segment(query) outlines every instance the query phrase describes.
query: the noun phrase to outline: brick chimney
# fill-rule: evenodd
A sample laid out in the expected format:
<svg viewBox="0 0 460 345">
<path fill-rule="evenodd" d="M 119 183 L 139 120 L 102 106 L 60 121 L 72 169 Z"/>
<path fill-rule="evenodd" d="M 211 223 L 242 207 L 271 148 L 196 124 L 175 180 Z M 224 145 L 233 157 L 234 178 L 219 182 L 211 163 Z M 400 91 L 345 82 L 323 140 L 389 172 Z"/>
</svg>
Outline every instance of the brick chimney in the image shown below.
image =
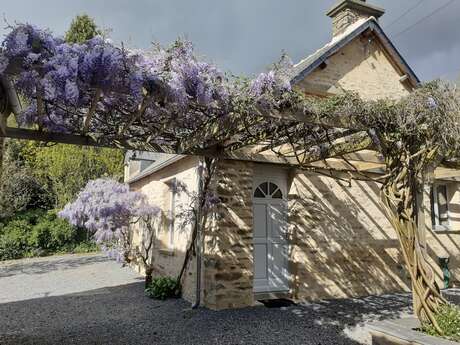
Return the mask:
<svg viewBox="0 0 460 345">
<path fill-rule="evenodd" d="M 378 19 L 385 13 L 384 9 L 373 5 L 367 4 L 365 0 L 342 0 L 332 7 L 326 14 L 333 19 L 333 35 L 334 37 L 342 33 L 351 25 L 363 18 L 366 19 L 372 16 Z"/>
</svg>

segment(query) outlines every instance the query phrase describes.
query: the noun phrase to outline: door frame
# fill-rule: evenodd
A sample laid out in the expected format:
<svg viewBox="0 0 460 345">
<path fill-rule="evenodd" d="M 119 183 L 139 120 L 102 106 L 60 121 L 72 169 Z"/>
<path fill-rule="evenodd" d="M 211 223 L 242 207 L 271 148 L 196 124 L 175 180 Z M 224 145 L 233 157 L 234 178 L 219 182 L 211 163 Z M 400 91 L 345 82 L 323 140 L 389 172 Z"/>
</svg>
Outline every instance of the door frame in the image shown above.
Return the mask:
<svg viewBox="0 0 460 345">
<path fill-rule="evenodd" d="M 283 242 L 280 242 L 282 250 L 285 251 L 284 267 L 282 267 L 283 277 L 284 283 L 276 285 L 272 285 L 269 277 L 267 275 L 268 285 L 261 287 L 252 286 L 255 293 L 263 293 L 286 292 L 290 290 L 291 275 L 288 255 L 290 249 L 290 245 L 287 232 L 289 225 L 288 212 L 288 171 L 284 168 L 263 165 L 254 169 L 252 194 L 253 214 L 254 216 L 254 206 L 263 204 L 266 205 L 283 205 L 286 211 L 284 221 L 286 225 L 286 231 Z M 276 184 L 281 191 L 283 196 L 283 199 L 261 198 L 255 198 L 254 193 L 257 187 L 264 182 L 271 182 Z M 255 276 L 255 249 L 253 249 L 253 271 Z M 254 218 L 253 216 L 253 235 L 255 229 Z M 257 241 L 254 237 L 253 239 L 253 245 Z M 269 265 L 267 257 L 267 267 Z M 267 250 L 267 256 L 269 255 Z M 253 283 L 255 280 L 254 276 Z"/>
</svg>

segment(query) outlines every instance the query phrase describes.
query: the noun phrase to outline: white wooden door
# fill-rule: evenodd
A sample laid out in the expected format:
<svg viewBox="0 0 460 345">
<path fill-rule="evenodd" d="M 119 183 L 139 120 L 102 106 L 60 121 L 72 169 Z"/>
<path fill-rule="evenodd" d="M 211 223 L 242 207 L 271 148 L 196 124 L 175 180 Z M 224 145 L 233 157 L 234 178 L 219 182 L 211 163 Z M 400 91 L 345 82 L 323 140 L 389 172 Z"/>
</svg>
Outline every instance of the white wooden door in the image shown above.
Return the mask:
<svg viewBox="0 0 460 345">
<path fill-rule="evenodd" d="M 255 186 L 253 204 L 253 217 L 254 221 L 253 228 L 254 260 L 254 292 L 266 292 L 283 291 L 288 290 L 288 271 L 287 267 L 288 245 L 286 237 L 287 231 L 287 203 L 285 199 L 285 192 L 278 181 L 272 180 L 266 180 Z"/>
</svg>

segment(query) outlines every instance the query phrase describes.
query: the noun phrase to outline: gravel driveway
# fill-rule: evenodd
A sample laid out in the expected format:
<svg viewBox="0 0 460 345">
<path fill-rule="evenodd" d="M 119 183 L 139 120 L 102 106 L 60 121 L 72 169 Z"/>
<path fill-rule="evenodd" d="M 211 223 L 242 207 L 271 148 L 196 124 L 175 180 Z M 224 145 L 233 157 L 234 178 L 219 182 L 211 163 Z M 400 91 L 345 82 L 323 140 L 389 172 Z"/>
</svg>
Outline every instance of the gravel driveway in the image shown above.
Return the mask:
<svg viewBox="0 0 460 345">
<path fill-rule="evenodd" d="M 190 304 L 180 299 L 162 302 L 149 299 L 144 296 L 142 279 L 131 271 L 99 255 L 70 256 L 24 260 L 0 264 L 0 344 L 137 344 L 197 344 L 259 344 L 356 345 L 366 343 L 366 333 L 362 326 L 369 320 L 396 317 L 409 311 L 410 300 L 407 295 L 396 295 L 337 301 L 324 301 L 319 303 L 287 306 L 271 305 L 242 309 L 216 312 L 204 309 L 190 310 Z"/>
</svg>

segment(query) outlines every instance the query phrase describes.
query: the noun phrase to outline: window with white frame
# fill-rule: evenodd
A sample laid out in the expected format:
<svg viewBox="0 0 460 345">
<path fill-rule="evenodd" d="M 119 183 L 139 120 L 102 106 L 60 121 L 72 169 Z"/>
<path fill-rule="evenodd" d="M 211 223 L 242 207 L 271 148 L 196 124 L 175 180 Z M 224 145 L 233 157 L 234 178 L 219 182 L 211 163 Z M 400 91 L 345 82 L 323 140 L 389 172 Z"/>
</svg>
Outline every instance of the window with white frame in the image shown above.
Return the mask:
<svg viewBox="0 0 460 345">
<path fill-rule="evenodd" d="M 446 184 L 441 184 L 437 183 L 432 186 L 431 195 L 431 201 L 432 211 L 431 215 L 433 228 L 435 230 L 449 230 L 450 228 L 449 210 L 448 193 L 448 188 Z"/>
<path fill-rule="evenodd" d="M 174 235 L 175 221 L 176 213 L 175 208 L 176 210 L 177 194 L 177 179 L 174 178 L 167 183 L 169 187 L 169 212 L 168 216 L 169 220 L 168 225 L 168 248 L 172 250 L 174 247 Z"/>
</svg>

